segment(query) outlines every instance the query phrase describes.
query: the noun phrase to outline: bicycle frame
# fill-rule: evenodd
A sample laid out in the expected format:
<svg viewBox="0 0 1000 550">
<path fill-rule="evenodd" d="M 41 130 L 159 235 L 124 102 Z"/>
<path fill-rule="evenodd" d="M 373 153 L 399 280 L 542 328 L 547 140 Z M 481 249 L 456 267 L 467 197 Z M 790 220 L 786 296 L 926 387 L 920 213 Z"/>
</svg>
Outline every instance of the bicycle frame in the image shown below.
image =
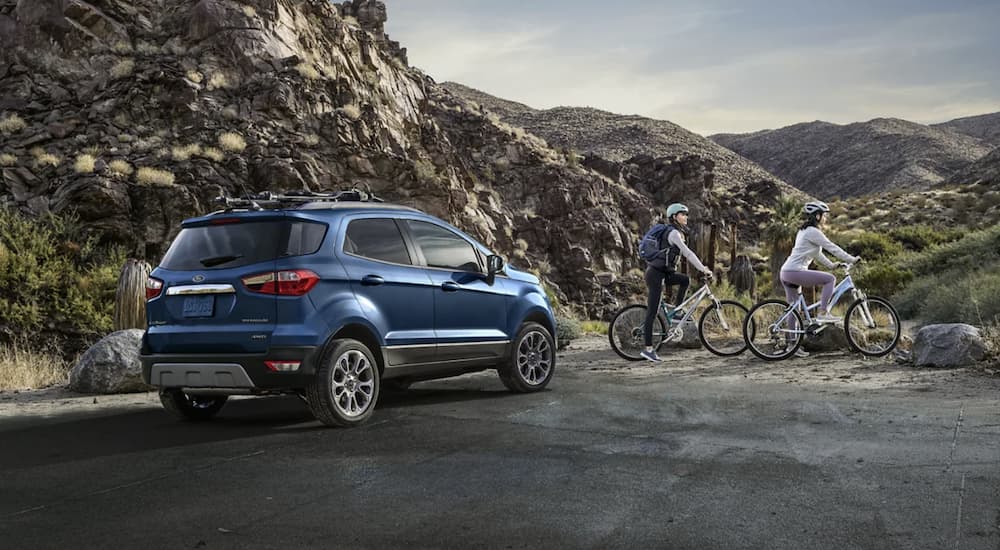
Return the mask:
<svg viewBox="0 0 1000 550">
<path fill-rule="evenodd" d="M 716 304 L 720 320 L 725 330 L 729 329 L 728 322 L 721 316 L 721 309 L 718 305 L 718 301 L 711 291 L 709 283 L 707 282 L 687 299 L 680 304 L 674 307 L 674 311 L 681 309 L 685 310 L 685 315 L 676 323 L 682 325 L 690 320 L 701 301 L 708 297 L 712 302 Z M 668 328 L 674 324 L 672 312 L 667 310 L 666 303 L 661 300 L 660 305 L 661 310 L 667 320 Z"/>
<path fill-rule="evenodd" d="M 774 323 L 774 327 L 781 326 L 787 322 L 793 311 L 797 309 L 803 313 L 804 322 L 807 327 L 816 324 L 810 312 L 821 305 L 821 300 L 810 305 L 806 303 L 800 286 L 797 299 L 791 303 L 783 315 Z M 850 268 L 848 268 L 844 277 L 834 290 L 828 309 L 832 310 L 844 296 L 850 293 L 855 300 L 865 298 L 865 294 L 856 287 L 850 274 Z M 866 303 L 861 307 L 865 323 L 871 326 L 875 325 Z M 796 329 L 780 329 L 774 332 L 782 332 L 792 334 L 805 334 L 809 332 L 802 327 Z"/>
</svg>

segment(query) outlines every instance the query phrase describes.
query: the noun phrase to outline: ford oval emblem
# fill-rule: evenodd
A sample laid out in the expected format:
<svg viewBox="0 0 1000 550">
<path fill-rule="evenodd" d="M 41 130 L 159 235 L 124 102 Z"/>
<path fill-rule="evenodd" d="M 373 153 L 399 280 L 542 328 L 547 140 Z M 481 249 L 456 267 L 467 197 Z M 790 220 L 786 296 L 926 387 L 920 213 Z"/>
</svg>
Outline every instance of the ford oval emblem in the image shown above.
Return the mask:
<svg viewBox="0 0 1000 550">
<path fill-rule="evenodd" d="M 195 275 L 192 279 L 192 281 L 196 283 L 200 283 L 204 281 L 205 280 L 205 276 L 200 274 L 199 275 Z"/>
</svg>

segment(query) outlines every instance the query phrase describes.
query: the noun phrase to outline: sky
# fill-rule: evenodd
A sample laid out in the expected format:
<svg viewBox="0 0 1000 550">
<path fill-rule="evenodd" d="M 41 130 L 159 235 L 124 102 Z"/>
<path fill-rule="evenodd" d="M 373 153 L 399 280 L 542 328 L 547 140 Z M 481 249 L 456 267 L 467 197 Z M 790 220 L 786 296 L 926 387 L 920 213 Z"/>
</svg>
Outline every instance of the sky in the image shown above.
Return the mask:
<svg viewBox="0 0 1000 550">
<path fill-rule="evenodd" d="M 747 132 L 818 120 L 842 124 L 892 116 L 926 124 L 1000 111 L 1000 0 L 937 1 L 915 0 L 688 0 L 384 0 L 388 9 L 387 33 L 408 49 L 409 61 L 439 82 L 453 81 L 540 109 L 562 106 L 588 106 L 622 114 L 634 114 L 669 120 L 697 133 Z"/>
</svg>

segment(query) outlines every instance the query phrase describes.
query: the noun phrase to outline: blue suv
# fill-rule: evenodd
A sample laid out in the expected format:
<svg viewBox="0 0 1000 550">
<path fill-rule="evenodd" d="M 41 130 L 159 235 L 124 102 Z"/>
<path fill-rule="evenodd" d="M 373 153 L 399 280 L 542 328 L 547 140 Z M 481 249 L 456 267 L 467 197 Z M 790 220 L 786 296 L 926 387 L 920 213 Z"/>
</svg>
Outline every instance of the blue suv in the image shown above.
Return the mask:
<svg viewBox="0 0 1000 550">
<path fill-rule="evenodd" d="M 503 260 L 451 225 L 412 208 L 387 204 L 360 191 L 334 194 L 260 195 L 243 199 L 225 199 L 228 209 L 186 221 L 147 283 L 147 328 L 141 351 L 144 381 L 158 388 L 163 407 L 189 421 L 213 418 L 230 395 L 296 393 L 305 399 L 316 418 L 329 426 L 355 426 L 370 418 L 382 387 L 405 388 L 412 382 L 496 368 L 505 387 L 516 392 L 535 392 L 547 387 L 555 369 L 555 319 L 538 278 L 505 265 Z"/>
</svg>

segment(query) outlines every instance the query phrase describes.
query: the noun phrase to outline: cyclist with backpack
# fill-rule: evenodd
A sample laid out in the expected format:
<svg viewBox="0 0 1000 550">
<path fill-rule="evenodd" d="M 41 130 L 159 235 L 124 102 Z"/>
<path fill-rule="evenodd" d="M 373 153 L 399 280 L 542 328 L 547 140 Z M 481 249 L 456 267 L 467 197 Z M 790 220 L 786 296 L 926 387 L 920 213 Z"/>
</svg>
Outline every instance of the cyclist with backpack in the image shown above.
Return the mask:
<svg viewBox="0 0 1000 550">
<path fill-rule="evenodd" d="M 830 209 L 826 203 L 816 201 L 805 204 L 802 211 L 806 219 L 797 234 L 793 250 L 781 268 L 780 276 L 789 304 L 797 299 L 796 287 L 823 286 L 821 301 L 816 321 L 820 323 L 835 323 L 842 320 L 830 314 L 828 308 L 833 292 L 836 279 L 834 275 L 826 272 L 808 269 L 813 260 L 829 268 L 837 267 L 832 261 L 823 254 L 824 249 L 845 262 L 852 264 L 861 261 L 859 257 L 852 256 L 827 238 L 822 230 L 826 223 Z M 796 352 L 797 356 L 803 357 L 809 354 L 801 349 Z"/>
<path fill-rule="evenodd" d="M 684 204 L 674 203 L 667 208 L 667 224 L 659 223 L 654 225 L 641 240 L 639 245 L 640 255 L 647 263 L 645 281 L 648 288 L 647 310 L 644 325 L 644 341 L 645 349 L 639 354 L 645 359 L 656 362 L 661 360 L 652 346 L 652 333 L 654 320 L 659 310 L 664 285 L 678 285 L 677 304 L 682 303 L 689 284 L 688 275 L 676 272 L 678 256 L 683 255 L 693 267 L 711 278 L 713 274 L 686 245 L 685 235 L 689 232 L 688 225 L 688 216 L 689 210 Z"/>
</svg>

